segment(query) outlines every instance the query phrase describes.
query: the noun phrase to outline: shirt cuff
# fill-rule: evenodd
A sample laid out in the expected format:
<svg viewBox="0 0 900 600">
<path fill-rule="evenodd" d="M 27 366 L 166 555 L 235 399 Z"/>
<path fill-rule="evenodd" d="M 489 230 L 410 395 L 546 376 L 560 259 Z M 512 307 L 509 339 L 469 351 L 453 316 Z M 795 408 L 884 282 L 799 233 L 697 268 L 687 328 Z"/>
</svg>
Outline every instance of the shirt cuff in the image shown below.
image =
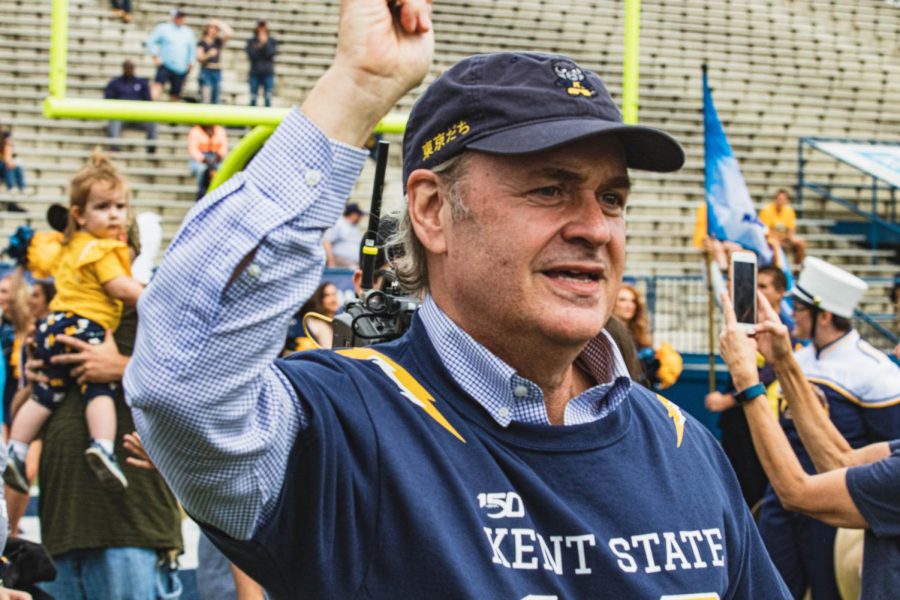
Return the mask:
<svg viewBox="0 0 900 600">
<path fill-rule="evenodd" d="M 257 189 L 289 214 L 295 214 L 306 207 L 297 207 L 298 190 L 312 187 L 327 186 L 327 192 L 317 201 L 316 222 L 309 224 L 326 228 L 332 226 L 338 219 L 368 156 L 368 152 L 337 141 L 330 140 L 319 128 L 295 107 L 289 113 L 257 155 L 245 169 L 246 178 L 253 183 Z"/>
</svg>

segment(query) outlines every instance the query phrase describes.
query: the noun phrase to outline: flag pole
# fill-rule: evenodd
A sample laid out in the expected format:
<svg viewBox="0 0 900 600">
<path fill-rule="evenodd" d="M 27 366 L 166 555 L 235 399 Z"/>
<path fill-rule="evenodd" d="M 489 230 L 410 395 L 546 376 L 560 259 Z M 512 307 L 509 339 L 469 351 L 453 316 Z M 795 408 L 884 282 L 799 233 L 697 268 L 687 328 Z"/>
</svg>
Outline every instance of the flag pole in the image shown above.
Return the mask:
<svg viewBox="0 0 900 600">
<path fill-rule="evenodd" d="M 708 379 L 708 391 L 711 393 L 715 391 L 716 384 L 715 369 L 714 309 L 715 303 L 714 299 L 712 250 L 709 244 L 704 249 L 704 254 L 706 269 L 706 279 L 708 300 L 707 305 L 708 351 L 709 370 Z M 711 219 L 709 201 L 705 198 L 704 200 L 707 204 L 706 220 L 707 236 L 708 240 L 711 235 Z M 707 66 L 704 62 L 702 66 L 703 82 L 704 88 L 708 86 L 707 79 Z M 704 117 L 706 113 L 705 98 L 704 93 Z"/>
</svg>

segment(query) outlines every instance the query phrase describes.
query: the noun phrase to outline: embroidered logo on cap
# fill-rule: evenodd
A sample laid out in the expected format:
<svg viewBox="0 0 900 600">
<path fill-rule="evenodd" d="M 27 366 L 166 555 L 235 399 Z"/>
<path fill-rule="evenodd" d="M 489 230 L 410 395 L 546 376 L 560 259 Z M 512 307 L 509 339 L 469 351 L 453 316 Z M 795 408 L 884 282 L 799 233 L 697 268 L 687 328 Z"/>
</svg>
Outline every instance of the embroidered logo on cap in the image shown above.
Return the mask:
<svg viewBox="0 0 900 600">
<path fill-rule="evenodd" d="M 574 63 L 567 61 L 555 61 L 552 66 L 557 79 L 555 85 L 566 89 L 567 94 L 574 96 L 593 97 L 597 92 L 586 81 L 586 77 L 584 71 Z"/>
<path fill-rule="evenodd" d="M 445 131 L 441 131 L 425 142 L 422 147 L 422 160 L 426 160 L 434 154 L 438 153 L 446 146 L 454 142 L 460 137 L 467 135 L 471 130 L 470 125 L 464 120 L 462 120 L 452 125 Z"/>
</svg>

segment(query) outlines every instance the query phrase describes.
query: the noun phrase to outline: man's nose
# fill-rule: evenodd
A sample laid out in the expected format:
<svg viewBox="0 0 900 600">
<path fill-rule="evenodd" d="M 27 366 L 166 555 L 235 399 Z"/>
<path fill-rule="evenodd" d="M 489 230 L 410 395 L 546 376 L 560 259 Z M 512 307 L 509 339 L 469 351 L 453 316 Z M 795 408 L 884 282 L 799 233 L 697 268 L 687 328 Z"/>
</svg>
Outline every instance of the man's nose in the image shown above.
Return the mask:
<svg viewBox="0 0 900 600">
<path fill-rule="evenodd" d="M 568 214 L 568 220 L 563 229 L 562 234 L 564 240 L 576 243 L 580 243 L 592 247 L 599 247 L 608 243 L 611 237 L 610 221 L 612 217 L 605 213 L 593 191 L 585 191 L 579 195 L 577 202 L 573 203 L 573 207 Z"/>
</svg>

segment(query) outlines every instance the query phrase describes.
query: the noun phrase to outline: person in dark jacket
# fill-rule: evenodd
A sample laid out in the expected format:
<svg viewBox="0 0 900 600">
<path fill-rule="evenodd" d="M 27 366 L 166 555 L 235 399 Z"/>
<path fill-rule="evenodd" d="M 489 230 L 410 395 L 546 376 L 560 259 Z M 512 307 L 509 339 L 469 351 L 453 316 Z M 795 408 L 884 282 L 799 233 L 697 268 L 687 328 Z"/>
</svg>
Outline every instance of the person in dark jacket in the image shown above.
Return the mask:
<svg viewBox="0 0 900 600">
<path fill-rule="evenodd" d="M 260 85 L 263 89 L 265 106 L 271 106 L 272 94 L 274 83 L 274 58 L 277 53 L 277 40 L 270 36 L 266 20 L 258 20 L 255 30 L 254 36 L 247 41 L 246 52 L 250 61 L 249 81 L 250 93 L 250 106 L 256 106 Z"/>
<path fill-rule="evenodd" d="M 109 99 L 143 101 L 151 101 L 151 88 L 147 79 L 135 77 L 135 63 L 129 59 L 124 61 L 122 67 L 122 76 L 110 80 L 104 91 L 104 98 Z M 121 136 L 121 132 L 124 127 L 142 130 L 146 132 L 148 141 L 147 152 L 153 154 L 157 147 L 151 142 L 158 137 L 157 122 L 139 122 L 135 121 L 125 122 L 118 120 L 110 120 L 107 125 L 107 136 L 113 140 L 108 150 L 118 153 L 119 147 L 116 142 Z"/>
</svg>

